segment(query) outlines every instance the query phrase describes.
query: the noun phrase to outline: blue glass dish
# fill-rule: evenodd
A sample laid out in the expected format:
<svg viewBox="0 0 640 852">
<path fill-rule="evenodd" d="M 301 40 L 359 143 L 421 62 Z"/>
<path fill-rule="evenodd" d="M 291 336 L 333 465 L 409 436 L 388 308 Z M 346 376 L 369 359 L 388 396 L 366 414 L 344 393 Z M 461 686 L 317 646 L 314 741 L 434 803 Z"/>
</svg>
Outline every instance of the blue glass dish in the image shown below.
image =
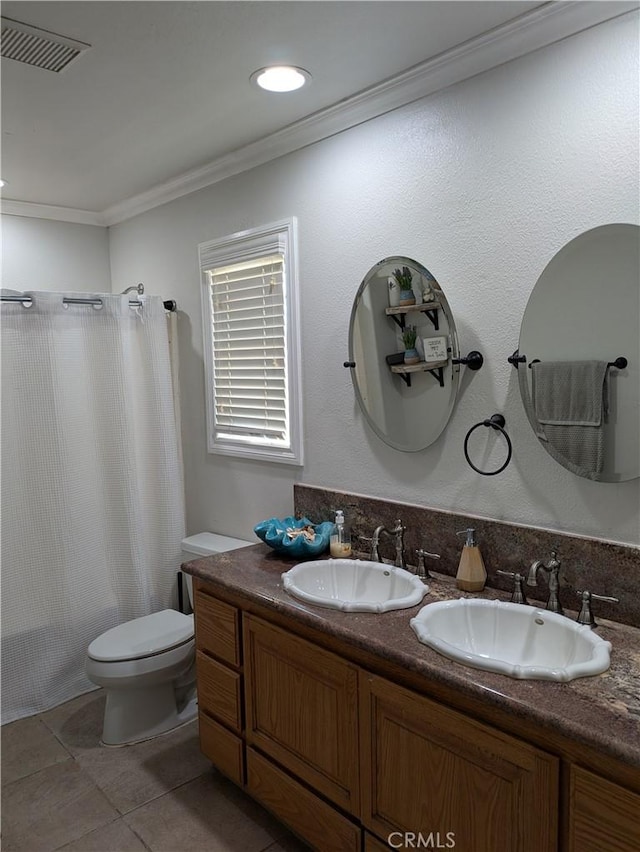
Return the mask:
<svg viewBox="0 0 640 852">
<path fill-rule="evenodd" d="M 282 519 L 272 518 L 261 522 L 253 528 L 257 536 L 280 555 L 301 560 L 317 557 L 329 548 L 330 536 L 335 525 L 330 521 L 315 525 L 308 518 L 297 519 L 293 517 L 289 517 Z M 302 535 L 292 539 L 287 536 L 287 529 L 299 529 L 308 525 L 312 526 L 315 533 L 315 538 L 313 542 L 309 542 Z"/>
</svg>

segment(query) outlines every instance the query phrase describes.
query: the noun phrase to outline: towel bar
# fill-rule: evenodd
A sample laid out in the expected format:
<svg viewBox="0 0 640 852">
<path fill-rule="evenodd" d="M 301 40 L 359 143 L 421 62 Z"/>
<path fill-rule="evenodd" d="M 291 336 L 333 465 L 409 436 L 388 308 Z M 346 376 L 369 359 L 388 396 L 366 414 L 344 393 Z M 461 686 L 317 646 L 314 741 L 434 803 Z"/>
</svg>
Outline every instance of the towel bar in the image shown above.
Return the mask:
<svg viewBox="0 0 640 852">
<path fill-rule="evenodd" d="M 507 358 L 508 362 L 517 369 L 520 363 L 526 363 L 527 359 L 525 355 L 521 355 L 517 348 L 512 355 Z M 623 356 L 619 356 L 613 361 L 607 363 L 607 367 L 622 370 L 628 366 L 628 359 Z M 541 359 L 534 359 L 528 365 L 530 369 L 533 363 L 538 363 Z"/>
<path fill-rule="evenodd" d="M 624 356 L 620 356 L 613 361 L 607 363 L 607 368 L 614 368 L 620 370 L 625 369 L 628 365 L 628 360 Z M 534 363 L 540 363 L 540 359 L 533 359 L 528 365 L 530 369 Z M 521 356 L 520 360 L 524 359 L 526 356 Z"/>
</svg>

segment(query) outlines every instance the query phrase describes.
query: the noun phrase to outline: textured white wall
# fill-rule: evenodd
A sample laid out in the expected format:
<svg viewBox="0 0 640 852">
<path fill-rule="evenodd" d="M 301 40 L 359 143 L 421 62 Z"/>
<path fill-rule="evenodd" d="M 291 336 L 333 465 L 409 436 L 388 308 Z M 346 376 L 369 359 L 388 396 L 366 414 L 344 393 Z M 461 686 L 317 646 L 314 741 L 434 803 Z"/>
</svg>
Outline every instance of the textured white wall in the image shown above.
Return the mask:
<svg viewBox="0 0 640 852">
<path fill-rule="evenodd" d="M 565 243 L 585 230 L 610 222 L 638 222 L 638 16 L 619 18 L 317 144 L 111 228 L 111 260 L 114 291 L 140 279 L 150 291 L 178 299 L 188 522 L 190 532 L 207 529 L 251 539 L 256 521 L 292 510 L 292 483 L 296 481 L 630 543 L 639 542 L 640 481 L 606 485 L 580 479 L 557 465 L 536 442 L 520 402 L 516 372 L 505 360 L 518 345 L 520 321 L 530 293 L 546 264 Z M 281 465 L 234 460 L 206 453 L 198 243 L 291 215 L 298 216 L 301 294 L 306 466 L 302 470 Z M 463 375 L 460 395 L 447 429 L 433 447 L 413 455 L 391 450 L 367 429 L 356 405 L 348 371 L 344 369 L 351 303 L 362 277 L 375 262 L 391 254 L 405 254 L 423 263 L 437 278 L 450 301 L 463 351 L 479 348 L 486 357 L 482 371 Z M 466 465 L 462 443 L 469 427 L 496 412 L 503 412 L 514 446 L 513 464 L 499 477 L 480 477 Z M 498 441 L 485 463 L 498 464 L 503 450 Z M 472 448 L 481 461 L 484 445 Z"/>
<path fill-rule="evenodd" d="M 13 289 L 30 290 L 98 292 L 111 292 L 111 284 L 108 228 L 8 215 L 3 215 L 1 219 L 2 237 L 2 286 Z"/>
</svg>

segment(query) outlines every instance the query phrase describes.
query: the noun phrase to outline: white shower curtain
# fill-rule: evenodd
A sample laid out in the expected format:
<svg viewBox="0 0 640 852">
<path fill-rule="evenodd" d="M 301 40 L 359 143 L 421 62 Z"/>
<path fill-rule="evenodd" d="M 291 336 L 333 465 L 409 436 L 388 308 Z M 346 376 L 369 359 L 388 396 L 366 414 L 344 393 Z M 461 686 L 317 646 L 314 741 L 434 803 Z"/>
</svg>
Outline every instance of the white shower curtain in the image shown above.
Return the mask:
<svg viewBox="0 0 640 852">
<path fill-rule="evenodd" d="M 139 297 L 142 307 L 129 307 L 129 296 L 33 292 L 31 308 L 12 302 L 1 302 L 2 439 L 2 723 L 43 711 L 92 688 L 83 671 L 87 645 L 102 632 L 123 622 L 175 604 L 176 575 L 180 562 L 180 545 L 184 532 L 184 500 L 165 313 L 160 297 Z M 101 299 L 102 307 L 63 303 L 64 296 Z"/>
</svg>

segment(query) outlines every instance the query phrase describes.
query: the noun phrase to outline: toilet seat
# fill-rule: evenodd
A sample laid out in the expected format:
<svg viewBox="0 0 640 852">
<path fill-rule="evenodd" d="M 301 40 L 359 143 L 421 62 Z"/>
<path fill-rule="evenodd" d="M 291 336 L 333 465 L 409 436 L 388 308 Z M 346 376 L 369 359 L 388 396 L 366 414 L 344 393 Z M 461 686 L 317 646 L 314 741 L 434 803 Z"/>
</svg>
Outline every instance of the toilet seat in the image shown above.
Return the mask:
<svg viewBox="0 0 640 852">
<path fill-rule="evenodd" d="M 194 628 L 193 615 L 185 615 L 174 610 L 164 610 L 125 623 L 108 630 L 91 642 L 88 649 L 88 658 L 103 662 L 117 662 L 142 659 L 164 653 L 192 641 L 194 636 Z"/>
</svg>

